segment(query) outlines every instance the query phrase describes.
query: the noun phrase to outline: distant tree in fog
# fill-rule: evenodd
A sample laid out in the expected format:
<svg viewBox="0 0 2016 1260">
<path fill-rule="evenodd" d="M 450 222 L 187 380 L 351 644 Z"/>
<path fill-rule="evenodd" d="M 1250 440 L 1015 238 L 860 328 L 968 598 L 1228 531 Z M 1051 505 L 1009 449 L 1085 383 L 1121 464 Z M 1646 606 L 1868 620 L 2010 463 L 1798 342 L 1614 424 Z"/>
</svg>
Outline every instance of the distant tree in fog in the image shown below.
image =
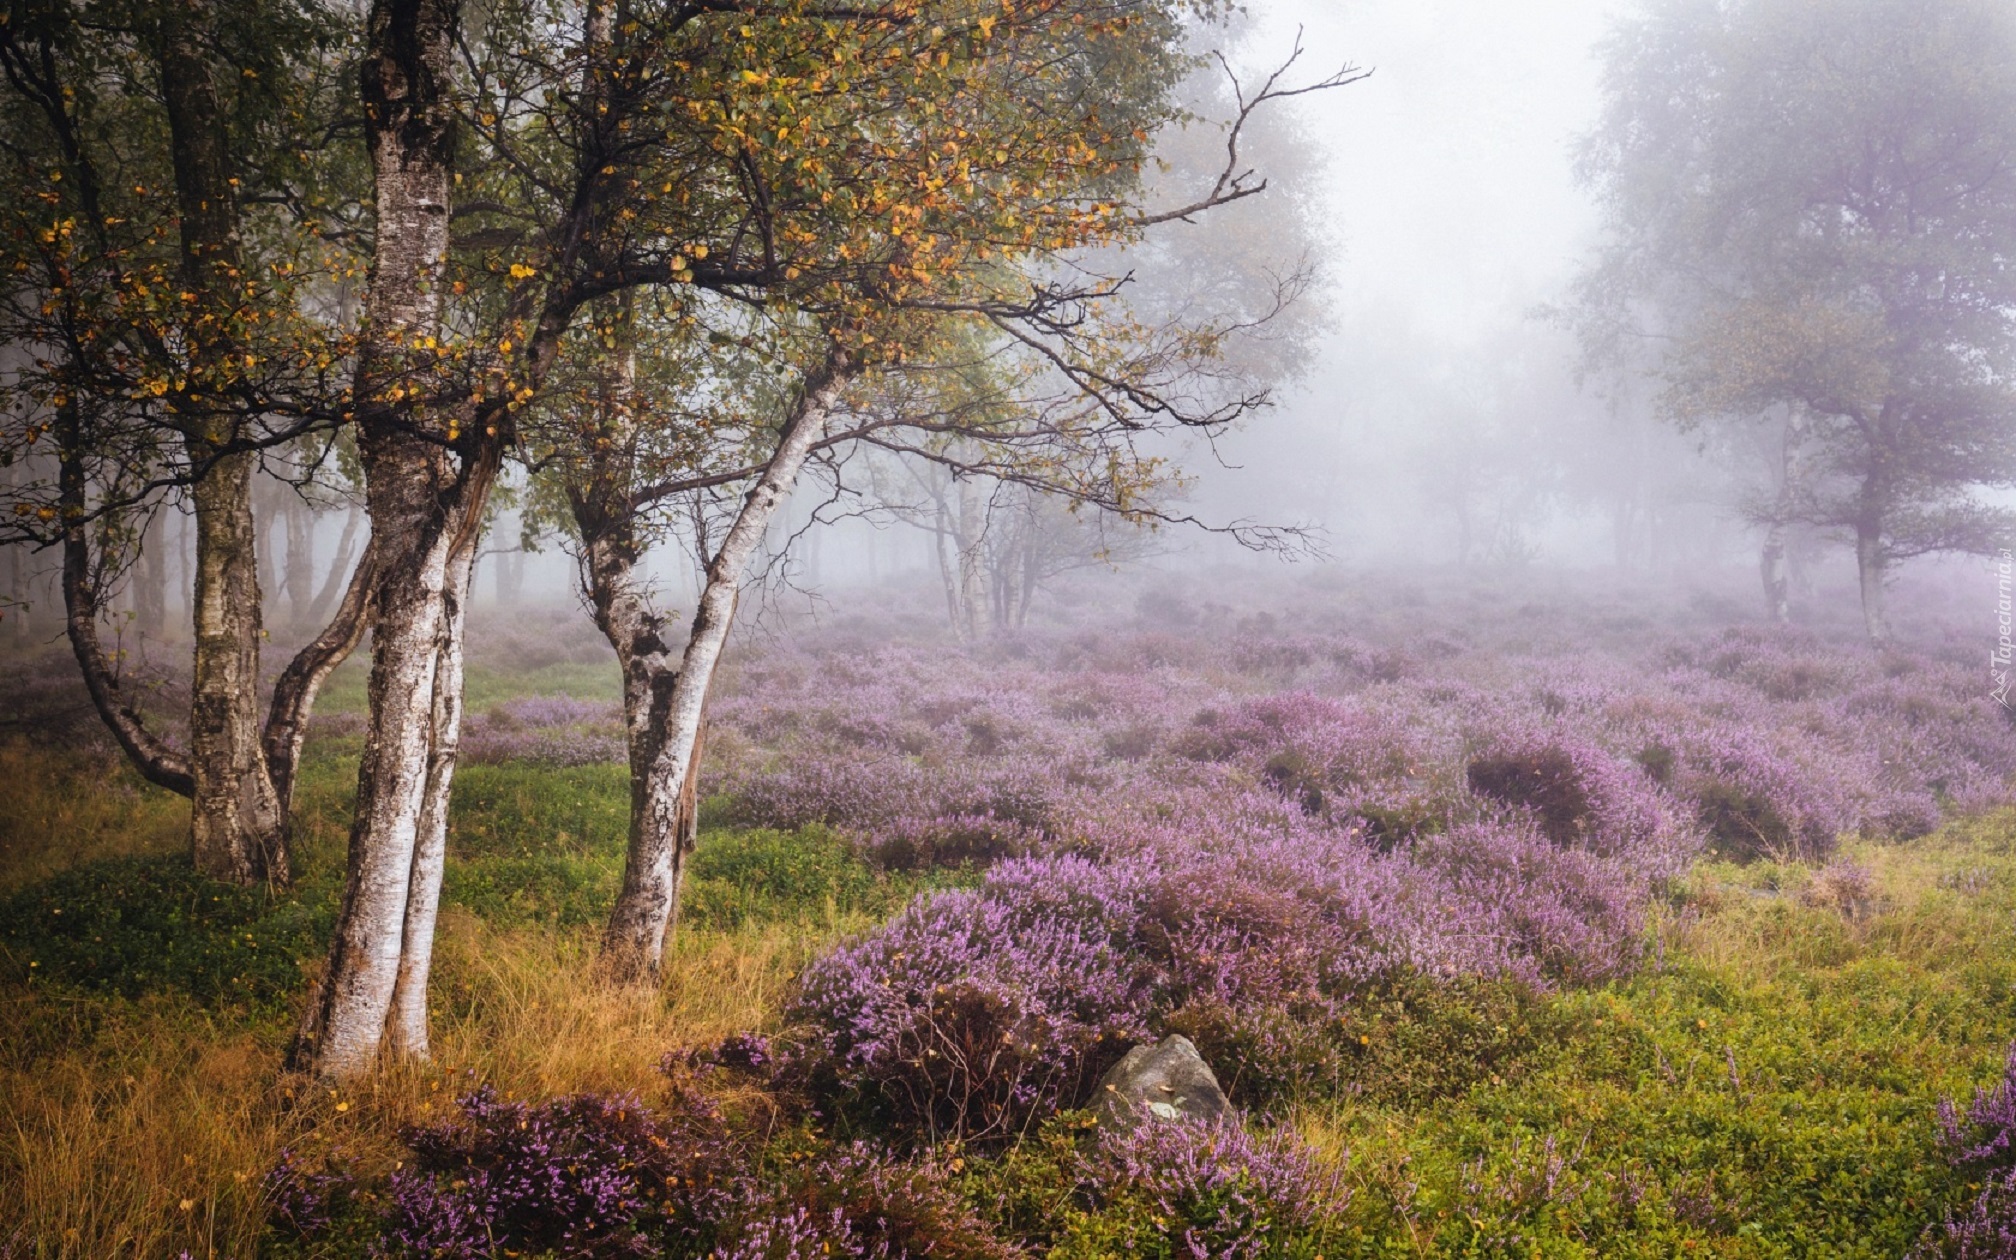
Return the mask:
<svg viewBox="0 0 2016 1260">
<path fill-rule="evenodd" d="M 1580 281 L 1578 312 L 1587 348 L 1598 360 L 1646 362 L 1663 385 L 1662 409 L 1680 425 L 1768 423 L 1783 431 L 1775 489 L 1752 500 L 1751 515 L 1770 530 L 1764 560 L 1767 598 L 1783 607 L 1782 530 L 1813 526 L 1855 546 L 1867 633 L 1876 644 L 1889 639 L 1883 588 L 1897 561 L 1936 551 L 1989 552 L 2006 543 L 2011 517 L 1978 498 L 1984 488 L 2016 486 L 2016 71 L 2016 8 L 1994 0 L 1661 0 L 1610 38 L 1603 118 L 1582 151 L 1582 174 L 1602 196 L 1608 236 L 1602 256 Z"/>
</svg>

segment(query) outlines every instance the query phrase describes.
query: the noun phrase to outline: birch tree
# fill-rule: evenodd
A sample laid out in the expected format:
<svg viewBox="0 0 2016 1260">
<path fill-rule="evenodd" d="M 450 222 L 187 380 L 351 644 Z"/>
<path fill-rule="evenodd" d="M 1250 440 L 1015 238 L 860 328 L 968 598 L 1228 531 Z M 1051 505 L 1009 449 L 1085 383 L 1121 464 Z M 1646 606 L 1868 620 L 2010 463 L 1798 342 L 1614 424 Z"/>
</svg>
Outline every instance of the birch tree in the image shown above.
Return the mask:
<svg viewBox="0 0 2016 1260">
<path fill-rule="evenodd" d="M 341 261 L 303 202 L 322 158 L 310 139 L 340 21 L 307 5 L 260 3 L 203 6 L 169 3 L 122 6 L 14 5 L 0 29 L 11 173 L 27 195 L 11 201 L 0 237 L 0 334 L 23 351 L 7 373 L 0 458 L 26 471 L 6 486 L 0 541 L 60 551 L 67 634 L 97 710 L 143 778 L 192 799 L 191 849 L 198 869 L 233 882 L 289 881 L 287 818 L 302 729 L 319 683 L 356 642 L 355 617 L 320 636 L 290 665 L 260 721 L 261 591 L 250 485 L 261 451 L 337 425 L 335 365 L 344 355 L 341 334 L 303 314 L 307 291 Z M 171 497 L 187 497 L 195 520 L 193 691 L 186 752 L 147 722 L 100 633 L 108 599 L 137 558 L 147 572 L 148 523 Z"/>
</svg>

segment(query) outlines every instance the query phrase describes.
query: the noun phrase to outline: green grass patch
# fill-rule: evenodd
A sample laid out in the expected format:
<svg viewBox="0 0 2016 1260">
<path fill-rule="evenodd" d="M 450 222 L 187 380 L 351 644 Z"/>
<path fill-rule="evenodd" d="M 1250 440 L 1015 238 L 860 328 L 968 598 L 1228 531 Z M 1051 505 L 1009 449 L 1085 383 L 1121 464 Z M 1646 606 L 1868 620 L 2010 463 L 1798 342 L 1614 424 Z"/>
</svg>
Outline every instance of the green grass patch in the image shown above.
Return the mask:
<svg viewBox="0 0 2016 1260">
<path fill-rule="evenodd" d="M 1898 1257 L 1973 1190 L 1938 1149 L 1937 1104 L 1996 1078 L 2016 1022 L 2016 950 L 2012 945 L 2007 819 L 1973 824 L 1908 846 L 1861 851 L 1881 890 L 1880 907 L 1855 920 L 1799 895 L 1813 873 L 1787 867 L 1770 879 L 1704 866 L 1661 966 L 1607 989 L 1539 995 L 1522 1010 L 1457 997 L 1396 1011 L 1369 1029 L 1364 1079 L 1344 1097 L 1309 1103 L 1299 1118 L 1306 1132 L 1349 1158 L 1359 1185 L 1347 1239 L 1329 1248 L 1331 1257 Z"/>
<path fill-rule="evenodd" d="M 298 996 L 303 977 L 298 960 L 317 952 L 334 922 L 332 899 L 283 895 L 221 883 L 197 874 L 184 857 L 116 859 L 76 868 L 0 901 L 0 949 L 16 979 L 31 985 L 50 985 L 133 998 L 155 993 L 180 993 L 208 1006 L 240 1005 L 270 1012 Z"/>
<path fill-rule="evenodd" d="M 955 884 L 971 878 L 970 872 L 887 872 L 870 865 L 842 838 L 816 825 L 796 832 L 758 831 L 703 833 L 691 863 L 682 903 L 682 922 L 696 928 L 728 930 L 766 922 L 817 925 L 852 919 L 886 919 L 921 890 Z"/>
<path fill-rule="evenodd" d="M 470 663 L 465 670 L 464 711 L 478 713 L 497 703 L 529 696 L 562 695 L 585 701 L 619 702 L 621 698 L 621 674 L 613 662 L 561 661 L 529 668 Z M 317 696 L 316 712 L 324 714 L 362 713 L 368 709 L 369 654 L 357 653 L 332 673 Z"/>
</svg>

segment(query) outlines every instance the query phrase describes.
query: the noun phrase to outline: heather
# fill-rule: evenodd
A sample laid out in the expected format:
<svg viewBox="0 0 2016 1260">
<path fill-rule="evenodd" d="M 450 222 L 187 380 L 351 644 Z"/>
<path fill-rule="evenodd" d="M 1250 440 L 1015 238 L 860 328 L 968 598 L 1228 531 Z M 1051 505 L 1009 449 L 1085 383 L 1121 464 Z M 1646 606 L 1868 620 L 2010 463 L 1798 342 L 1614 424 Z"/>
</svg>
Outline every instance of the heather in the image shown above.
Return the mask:
<svg viewBox="0 0 2016 1260">
<path fill-rule="evenodd" d="M 515 676 L 509 656 L 485 658 L 452 820 L 434 1064 L 333 1093 L 276 1075 L 297 992 L 328 932 L 358 739 L 341 674 L 310 744 L 300 800 L 304 877 L 278 902 L 172 874 L 173 827 L 83 729 L 40 747 L 11 745 L 10 847 L 26 819 L 77 820 L 94 838 L 76 857 L 24 841 L 0 934 L 10 1015 L 0 1072 L 8 1133 L 0 1206 L 21 1255 L 438 1255 L 1006 1256 L 1993 1255 L 2009 1204 L 1996 1135 L 2016 973 L 2016 868 L 2005 791 L 2013 736 L 1965 657 L 1936 641 L 1876 657 L 1828 635 L 1687 623 L 1611 637 L 1535 612 L 1500 646 L 1428 643 L 1419 606 L 1340 603 L 1312 587 L 1272 621 L 1207 611 L 1189 625 L 1061 624 L 970 649 L 852 622 L 743 645 L 713 709 L 703 827 L 662 992 L 625 995 L 590 982 L 595 937 L 620 869 L 627 789 L 614 738 L 613 679 L 562 653 Z M 1128 1046 L 1173 1032 L 1198 1044 L 1240 1110 L 1236 1125 L 1100 1134 L 1079 1107 Z M 75 805 L 29 785 L 95 785 Z"/>
<path fill-rule="evenodd" d="M 715 718 L 735 739 L 720 781 L 729 817 L 745 825 L 832 827 L 872 862 L 905 870 L 929 861 L 988 869 L 978 888 L 934 894 L 811 966 L 787 1015 L 786 1062 L 839 1117 L 911 1140 L 1004 1141 L 1084 1099 L 1101 1070 L 1137 1039 L 1183 1031 L 1220 1067 L 1241 1103 L 1264 1110 L 1353 1083 L 1349 1050 L 1335 1032 L 1353 1013 L 1420 977 L 1503 979 L 1542 989 L 1616 981 L 1646 964 L 1650 923 L 1703 853 L 1743 863 L 1826 862 L 1843 842 L 1904 841 L 2003 796 L 2016 758 L 2016 734 L 1967 667 L 1931 655 L 1845 656 L 1813 634 L 1726 630 L 1655 640 L 1635 654 L 1581 650 L 1430 665 L 1348 636 L 1261 629 L 1175 640 L 1163 633 L 1029 639 L 965 656 L 914 647 L 773 653 L 751 664 Z"/>
</svg>

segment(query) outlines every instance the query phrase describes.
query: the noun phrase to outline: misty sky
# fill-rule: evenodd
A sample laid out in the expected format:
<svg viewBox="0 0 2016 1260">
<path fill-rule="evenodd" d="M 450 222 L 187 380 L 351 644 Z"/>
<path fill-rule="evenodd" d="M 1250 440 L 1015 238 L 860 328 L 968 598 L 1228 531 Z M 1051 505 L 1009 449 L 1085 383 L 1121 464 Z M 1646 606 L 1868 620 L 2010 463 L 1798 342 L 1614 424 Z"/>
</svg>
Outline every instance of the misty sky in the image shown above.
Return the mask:
<svg viewBox="0 0 2016 1260">
<path fill-rule="evenodd" d="M 1208 470 L 1199 498 L 1223 509 L 1241 511 L 1256 493 L 1289 490 L 1300 511 L 1319 514 L 1335 533 L 1363 536 L 1365 528 L 1352 509 L 1354 467 L 1365 465 L 1361 447 L 1392 427 L 1395 416 L 1364 414 L 1364 390 L 1343 363 L 1370 330 L 1405 341 L 1407 353 L 1454 362 L 1489 352 L 1489 342 L 1538 303 L 1554 300 L 1590 243 L 1596 216 L 1572 178 L 1570 148 L 1595 117 L 1599 68 L 1593 50 L 1628 0 L 1255 0 L 1256 27 L 1241 56 L 1249 72 L 1291 46 L 1300 25 L 1312 76 L 1346 61 L 1375 71 L 1369 80 L 1304 104 L 1311 137 L 1329 150 L 1326 197 L 1333 243 L 1328 277 L 1333 319 L 1319 366 L 1281 411 L 1261 419 L 1226 448 L 1243 470 Z"/>
<path fill-rule="evenodd" d="M 1627 4 L 1615 0 L 1259 0 L 1250 58 L 1288 47 L 1301 25 L 1311 69 L 1347 60 L 1375 71 L 1371 79 L 1305 105 L 1315 136 L 1332 151 L 1328 199 L 1342 252 L 1332 274 L 1343 306 L 1404 307 L 1429 331 L 1460 340 L 1511 305 L 1528 305 L 1561 281 L 1594 221 L 1586 199 L 1571 183 L 1569 150 L 1574 136 L 1590 125 L 1596 106 L 1598 68 L 1591 49 Z"/>
</svg>

